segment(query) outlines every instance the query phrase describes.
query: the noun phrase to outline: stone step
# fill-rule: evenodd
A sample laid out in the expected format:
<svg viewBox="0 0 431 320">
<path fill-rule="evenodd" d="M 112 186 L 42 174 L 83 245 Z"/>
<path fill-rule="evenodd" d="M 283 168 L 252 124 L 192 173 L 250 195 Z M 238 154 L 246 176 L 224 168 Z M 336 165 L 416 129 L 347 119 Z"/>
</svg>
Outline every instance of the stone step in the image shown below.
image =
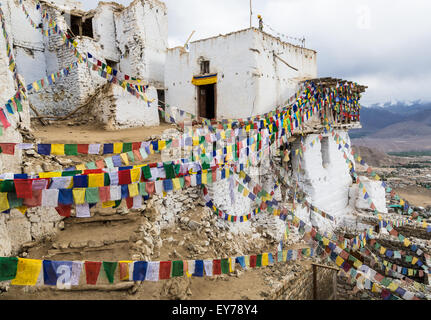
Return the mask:
<svg viewBox="0 0 431 320">
<path fill-rule="evenodd" d="M 130 260 L 129 251 L 129 245 L 128 241 L 118 240 L 117 242 L 110 244 L 103 244 L 103 246 L 97 247 L 68 248 L 60 249 L 51 249 L 46 252 L 48 253 L 41 258 L 43 259 L 57 260 L 64 261 L 84 260 L 95 261 L 111 261 Z"/>
<path fill-rule="evenodd" d="M 95 215 L 89 218 L 83 218 L 71 217 L 64 220 L 65 225 L 78 224 L 103 223 L 108 222 L 118 222 L 123 221 L 134 222 L 140 218 L 139 214 L 117 215 L 99 215 L 95 214 Z"/>
</svg>

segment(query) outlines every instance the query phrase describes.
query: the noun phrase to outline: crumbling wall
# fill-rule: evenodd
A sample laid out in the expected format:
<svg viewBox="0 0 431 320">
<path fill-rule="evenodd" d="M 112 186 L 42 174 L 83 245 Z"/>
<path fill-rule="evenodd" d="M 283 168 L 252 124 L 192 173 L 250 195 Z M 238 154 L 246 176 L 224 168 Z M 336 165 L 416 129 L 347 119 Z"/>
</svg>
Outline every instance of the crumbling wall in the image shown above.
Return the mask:
<svg viewBox="0 0 431 320">
<path fill-rule="evenodd" d="M 150 102 L 148 103 L 143 100 L 132 95 L 127 92 L 122 88 L 116 85 L 111 84 L 107 84 L 100 90 L 95 98 L 91 103 L 89 110 L 92 115 L 109 130 L 122 129 L 143 126 L 156 126 L 160 124 L 158 109 L 157 90 L 151 86 L 146 89 L 146 94 Z"/>
</svg>

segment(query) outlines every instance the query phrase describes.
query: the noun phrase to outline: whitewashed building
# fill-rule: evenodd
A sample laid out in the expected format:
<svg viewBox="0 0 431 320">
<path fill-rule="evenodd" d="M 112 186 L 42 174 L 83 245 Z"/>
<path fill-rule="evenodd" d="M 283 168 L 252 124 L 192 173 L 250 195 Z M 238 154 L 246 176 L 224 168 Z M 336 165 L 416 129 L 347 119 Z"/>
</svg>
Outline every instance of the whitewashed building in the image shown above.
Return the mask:
<svg viewBox="0 0 431 320">
<path fill-rule="evenodd" d="M 132 84 L 148 84 L 146 92 L 148 98 L 151 102 L 149 106 L 144 100 L 135 98 L 119 86 L 110 83 L 82 63 L 71 70 L 70 74 L 57 80 L 54 85 L 49 85 L 30 95 L 30 101 L 39 114 L 49 116 L 65 116 L 79 106 L 87 103 L 92 96 L 98 95 L 92 102 L 94 106 L 93 113 L 100 121 L 114 128 L 155 125 L 159 125 L 157 90 L 162 93 L 164 78 L 164 64 L 166 55 L 168 32 L 166 4 L 156 0 L 135 0 L 128 7 L 112 2 L 100 2 L 96 9 L 86 12 L 82 10 L 82 3 L 73 0 L 40 1 L 41 9 L 37 9 L 37 0 L 27 0 L 22 2 L 36 27 L 32 26 L 22 7 L 17 1 L 7 0 L 2 2 L 7 21 L 11 26 L 11 34 L 18 70 L 27 84 L 37 81 L 71 65 L 77 59 L 73 52 L 65 46 L 60 36 L 55 33 L 48 36 L 40 31 L 49 29 L 48 23 L 41 15 L 46 8 L 49 17 L 53 19 L 60 29 L 78 43 L 77 50 L 86 58 L 89 54 L 107 66 L 131 77 L 146 81 Z M 114 106 L 108 110 L 101 110 L 97 106 L 104 104 L 103 100 L 108 98 Z M 103 95 L 97 94 L 105 86 Z"/>
<path fill-rule="evenodd" d="M 165 72 L 166 99 L 167 105 L 207 118 L 227 119 L 236 118 L 244 118 L 265 113 L 283 104 L 296 93 L 298 81 L 317 77 L 317 70 L 316 51 L 284 42 L 273 36 L 255 28 L 251 28 L 198 41 L 190 42 L 188 52 L 182 47 L 168 49 Z"/>
</svg>

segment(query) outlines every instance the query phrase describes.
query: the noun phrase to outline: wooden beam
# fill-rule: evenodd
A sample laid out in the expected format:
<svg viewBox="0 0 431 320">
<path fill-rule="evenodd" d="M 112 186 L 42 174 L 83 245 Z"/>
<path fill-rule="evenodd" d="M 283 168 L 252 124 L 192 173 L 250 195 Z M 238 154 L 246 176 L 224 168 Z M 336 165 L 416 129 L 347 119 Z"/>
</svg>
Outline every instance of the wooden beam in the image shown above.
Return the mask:
<svg viewBox="0 0 431 320">
<path fill-rule="evenodd" d="M 296 71 L 298 71 L 298 69 L 293 67 L 287 63 L 287 62 L 277 55 L 278 54 L 273 53 L 275 57 L 276 57 L 285 64 L 289 67 L 295 70 Z"/>
</svg>

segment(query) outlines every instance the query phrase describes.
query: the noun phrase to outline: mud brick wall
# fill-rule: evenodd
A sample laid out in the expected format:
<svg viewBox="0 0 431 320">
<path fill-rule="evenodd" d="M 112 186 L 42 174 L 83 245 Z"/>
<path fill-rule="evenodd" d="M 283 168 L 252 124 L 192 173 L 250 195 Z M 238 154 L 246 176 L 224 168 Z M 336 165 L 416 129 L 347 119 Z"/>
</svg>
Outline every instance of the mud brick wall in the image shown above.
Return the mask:
<svg viewBox="0 0 431 320">
<path fill-rule="evenodd" d="M 280 288 L 273 295 L 271 299 L 278 300 L 313 300 L 313 271 L 311 265 L 301 266 L 300 270 L 293 273 L 288 279 L 284 280 Z M 329 269 L 317 268 L 317 300 L 327 300 L 332 299 L 333 293 L 333 275 L 335 271 Z"/>
</svg>

